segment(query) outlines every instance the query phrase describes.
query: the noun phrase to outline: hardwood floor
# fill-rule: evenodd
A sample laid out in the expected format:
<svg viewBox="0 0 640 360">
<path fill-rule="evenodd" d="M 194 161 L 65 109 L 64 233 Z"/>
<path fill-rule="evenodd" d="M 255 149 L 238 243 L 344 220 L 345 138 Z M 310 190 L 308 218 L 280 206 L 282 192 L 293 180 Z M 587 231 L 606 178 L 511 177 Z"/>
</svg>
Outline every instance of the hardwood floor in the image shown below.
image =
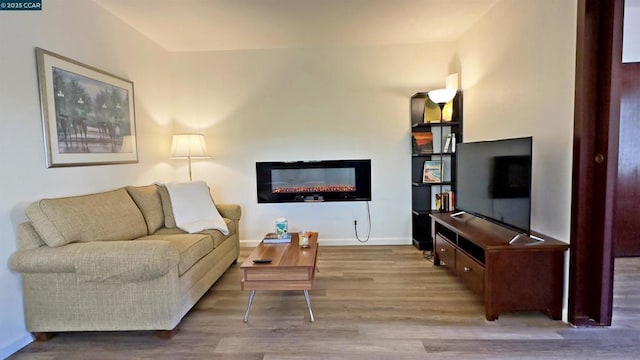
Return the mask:
<svg viewBox="0 0 640 360">
<path fill-rule="evenodd" d="M 316 322 L 310 324 L 302 291 L 278 292 L 258 292 L 246 325 L 242 321 L 249 293 L 240 291 L 240 265 L 251 249 L 243 249 L 239 260 L 209 291 L 182 321 L 175 336 L 170 340 L 159 339 L 151 332 L 95 332 L 63 333 L 46 342 L 33 343 L 11 357 L 15 359 L 288 359 L 561 359 L 635 359 L 640 349 L 640 258 L 616 259 L 616 267 L 613 326 L 609 328 L 573 328 L 560 321 L 554 321 L 541 314 L 531 313 L 502 315 L 496 322 L 485 321 L 483 305 L 455 276 L 425 260 L 421 252 L 409 246 L 337 247 L 320 246 L 316 289 L 310 292 Z"/>
</svg>

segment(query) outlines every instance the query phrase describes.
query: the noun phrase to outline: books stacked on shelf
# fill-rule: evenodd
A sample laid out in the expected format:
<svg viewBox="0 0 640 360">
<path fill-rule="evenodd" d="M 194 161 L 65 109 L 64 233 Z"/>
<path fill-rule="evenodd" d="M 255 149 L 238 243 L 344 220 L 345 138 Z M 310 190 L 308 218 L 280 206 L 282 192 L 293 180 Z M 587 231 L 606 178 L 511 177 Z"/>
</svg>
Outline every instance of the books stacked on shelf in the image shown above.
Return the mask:
<svg viewBox="0 0 640 360">
<path fill-rule="evenodd" d="M 414 155 L 429 154 L 433 154 L 433 134 L 430 132 L 426 132 L 412 131 L 412 151 Z"/>
<path fill-rule="evenodd" d="M 263 244 L 267 244 L 291 243 L 291 233 L 287 233 L 283 235 L 279 236 L 275 233 L 268 233 L 264 236 L 263 240 Z"/>
<path fill-rule="evenodd" d="M 442 160 L 428 160 L 424 162 L 423 171 L 423 183 L 438 183 L 442 182 L 442 178 L 443 166 Z"/>
<path fill-rule="evenodd" d="M 450 212 L 455 210 L 455 196 L 453 191 L 445 191 L 447 192 L 436 193 L 434 202 L 435 206 L 435 210 L 441 210 L 445 212 Z"/>
<path fill-rule="evenodd" d="M 456 137 L 455 133 L 451 133 L 447 135 L 444 146 L 443 151 L 443 152 L 447 153 L 448 152 L 454 153 L 455 152 L 456 142 Z"/>
</svg>

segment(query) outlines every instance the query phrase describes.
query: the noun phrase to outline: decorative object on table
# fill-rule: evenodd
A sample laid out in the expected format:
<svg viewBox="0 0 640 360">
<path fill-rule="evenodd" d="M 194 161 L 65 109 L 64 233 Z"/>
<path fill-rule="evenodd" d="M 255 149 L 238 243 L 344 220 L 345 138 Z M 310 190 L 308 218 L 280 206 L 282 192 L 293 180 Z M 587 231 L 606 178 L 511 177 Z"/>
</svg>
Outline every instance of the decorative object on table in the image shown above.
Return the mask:
<svg viewBox="0 0 640 360">
<path fill-rule="evenodd" d="M 309 239 L 310 235 L 309 232 L 305 232 L 300 232 L 298 233 L 299 247 L 302 248 L 306 248 L 310 247 L 310 244 Z"/>
<path fill-rule="evenodd" d="M 192 181 L 192 159 L 199 159 L 210 158 L 210 156 L 206 154 L 206 146 L 204 136 L 203 134 L 184 133 L 186 134 L 179 134 L 173 135 L 172 141 L 171 154 L 170 159 L 188 159 L 189 175 L 189 181 Z"/>
<path fill-rule="evenodd" d="M 443 164 L 442 160 L 428 160 L 424 162 L 423 171 L 423 183 L 438 183 L 442 182 Z"/>
<path fill-rule="evenodd" d="M 290 243 L 292 238 L 291 234 L 289 233 L 280 236 L 275 233 L 268 233 L 264 236 L 263 241 L 263 243 L 268 244 Z"/>
<path fill-rule="evenodd" d="M 40 48 L 36 48 L 36 57 L 47 167 L 54 167 L 132 163 L 138 163 L 135 122 L 133 82 Z"/>
<path fill-rule="evenodd" d="M 431 132 L 417 131 L 413 131 L 412 134 L 412 152 L 417 155 L 424 154 L 433 154 L 433 135 Z"/>
<path fill-rule="evenodd" d="M 283 238 L 288 235 L 288 221 L 284 218 L 277 218 L 275 222 L 275 232 L 278 237 Z"/>
</svg>

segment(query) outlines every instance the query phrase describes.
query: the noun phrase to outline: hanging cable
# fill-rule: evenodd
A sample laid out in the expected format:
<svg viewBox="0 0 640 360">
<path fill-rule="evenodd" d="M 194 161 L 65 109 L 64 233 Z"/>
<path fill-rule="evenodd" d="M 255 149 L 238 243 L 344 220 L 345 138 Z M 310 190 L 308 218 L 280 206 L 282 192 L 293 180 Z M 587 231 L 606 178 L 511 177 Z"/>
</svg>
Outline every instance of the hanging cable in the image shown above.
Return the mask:
<svg viewBox="0 0 640 360">
<path fill-rule="evenodd" d="M 364 243 L 368 241 L 370 237 L 371 231 L 371 217 L 369 204 L 368 200 L 366 203 L 367 207 L 367 211 L 368 231 L 365 239 L 360 239 L 359 234 L 358 236 L 357 220 L 354 220 L 354 230 L 356 238 L 359 242 Z"/>
</svg>

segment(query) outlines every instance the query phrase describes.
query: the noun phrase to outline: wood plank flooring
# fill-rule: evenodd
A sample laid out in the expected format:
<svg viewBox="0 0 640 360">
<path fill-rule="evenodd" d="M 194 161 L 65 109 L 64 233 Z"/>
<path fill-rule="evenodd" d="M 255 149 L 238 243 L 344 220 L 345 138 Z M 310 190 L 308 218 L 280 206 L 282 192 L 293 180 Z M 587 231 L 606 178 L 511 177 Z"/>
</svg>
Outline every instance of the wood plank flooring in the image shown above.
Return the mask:
<svg viewBox="0 0 640 360">
<path fill-rule="evenodd" d="M 411 246 L 321 247 L 319 251 L 316 289 L 310 292 L 316 322 L 310 324 L 302 291 L 274 292 L 258 292 L 246 325 L 242 321 L 249 293 L 240 290 L 241 273 L 239 265 L 252 249 L 243 249 L 238 263 L 228 270 L 181 322 L 176 335 L 170 340 L 160 340 L 151 332 L 84 332 L 59 334 L 48 342 L 31 344 L 14 355 L 10 359 L 282 359 L 290 360 L 317 359 L 633 359 L 640 351 L 640 258 L 616 259 L 614 306 L 614 325 L 609 328 L 573 328 L 560 321 L 554 321 L 541 314 L 529 313 L 501 315 L 496 322 L 485 321 L 482 303 L 455 276 L 425 260 L 421 252 Z"/>
</svg>

